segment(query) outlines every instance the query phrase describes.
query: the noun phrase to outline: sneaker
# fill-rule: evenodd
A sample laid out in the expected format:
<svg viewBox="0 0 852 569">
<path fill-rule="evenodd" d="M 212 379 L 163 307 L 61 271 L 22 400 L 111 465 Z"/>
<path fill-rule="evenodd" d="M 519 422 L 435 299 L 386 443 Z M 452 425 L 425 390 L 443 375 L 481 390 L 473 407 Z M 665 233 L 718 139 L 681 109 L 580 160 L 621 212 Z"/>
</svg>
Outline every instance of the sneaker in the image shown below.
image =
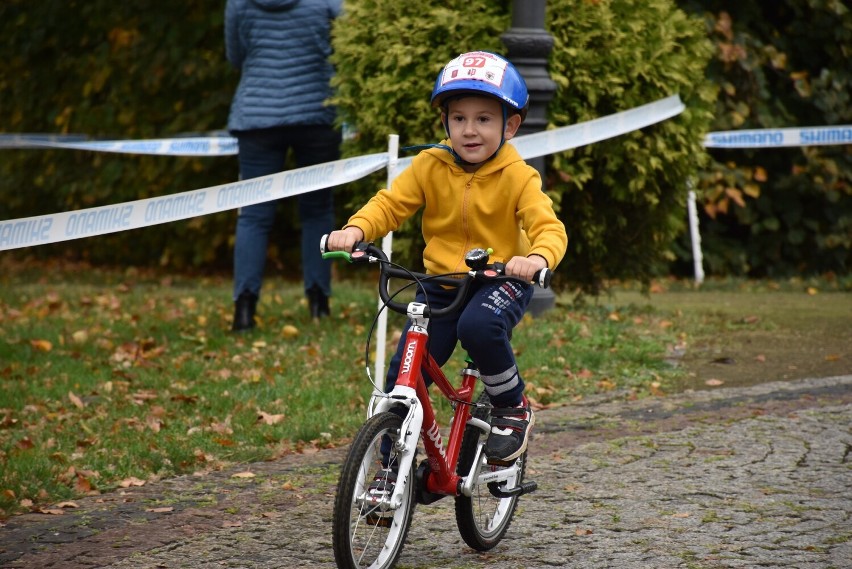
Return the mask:
<svg viewBox="0 0 852 569">
<path fill-rule="evenodd" d="M 518 407 L 498 408 L 492 408 L 491 430 L 485 445 L 485 453 L 490 463 L 506 463 L 514 461 L 526 451 L 529 434 L 534 423 L 534 416 L 525 396 L 522 402 Z"/>
<path fill-rule="evenodd" d="M 382 527 L 389 527 L 393 517 L 393 511 L 389 510 L 382 510 L 387 506 L 381 502 L 387 499 L 392 495 L 397 478 L 397 473 L 390 469 L 386 468 L 381 468 L 376 474 L 367 489 L 365 506 L 371 508 L 365 517 L 365 522 L 370 525 Z"/>
</svg>

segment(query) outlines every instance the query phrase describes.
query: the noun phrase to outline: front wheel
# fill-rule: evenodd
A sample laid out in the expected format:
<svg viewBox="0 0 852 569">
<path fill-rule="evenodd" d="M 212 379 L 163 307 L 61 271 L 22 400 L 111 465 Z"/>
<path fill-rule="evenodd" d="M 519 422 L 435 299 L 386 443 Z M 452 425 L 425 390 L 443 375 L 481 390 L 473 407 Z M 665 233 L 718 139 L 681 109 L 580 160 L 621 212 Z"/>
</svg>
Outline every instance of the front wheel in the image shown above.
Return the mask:
<svg viewBox="0 0 852 569">
<path fill-rule="evenodd" d="M 390 569 L 395 565 L 401 553 L 410 525 L 414 507 L 414 488 L 413 467 L 406 473 L 396 473 L 395 485 L 404 484 L 402 504 L 396 509 L 390 509 L 375 498 L 384 490 L 390 491 L 389 480 L 386 475 L 377 477 L 377 473 L 398 471 L 399 458 L 393 445 L 399 438 L 403 419 L 393 413 L 385 412 L 373 416 L 362 426 L 351 447 L 341 471 L 333 513 L 333 550 L 337 566 L 342 569 Z"/>
<path fill-rule="evenodd" d="M 455 498 L 455 509 L 457 525 L 462 538 L 470 547 L 478 551 L 487 551 L 496 546 L 503 538 L 510 524 L 517 505 L 518 496 L 504 497 L 497 497 L 492 494 L 487 485 L 475 484 L 471 497 L 461 495 Z M 482 470 L 502 468 L 485 464 L 472 473 L 471 470 L 479 442 L 480 432 L 478 428 L 468 425 L 465 431 L 460 451 L 457 473 L 463 476 L 469 475 L 477 477 Z M 521 486 L 525 469 L 527 454 L 526 452 L 517 459 L 518 474 L 507 482 L 507 486 L 511 488 Z M 484 406 L 475 409 L 471 416 L 490 423 L 490 407 Z M 488 397 L 483 393 L 479 399 L 479 403 L 488 404 Z"/>
</svg>

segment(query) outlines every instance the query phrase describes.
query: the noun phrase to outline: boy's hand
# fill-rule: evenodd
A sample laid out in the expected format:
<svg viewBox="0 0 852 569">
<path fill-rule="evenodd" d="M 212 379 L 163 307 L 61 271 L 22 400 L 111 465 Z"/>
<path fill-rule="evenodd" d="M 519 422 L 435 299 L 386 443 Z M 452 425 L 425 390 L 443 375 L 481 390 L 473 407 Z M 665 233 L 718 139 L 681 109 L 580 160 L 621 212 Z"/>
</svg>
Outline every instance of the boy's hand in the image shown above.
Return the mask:
<svg viewBox="0 0 852 569">
<path fill-rule="evenodd" d="M 528 257 L 516 256 L 511 258 L 506 264 L 506 275 L 513 277 L 528 283 L 533 281 L 535 273 L 540 270 L 547 267 L 547 262 L 543 257 L 533 254 Z"/>
<path fill-rule="evenodd" d="M 328 251 L 342 251 L 351 252 L 356 243 L 364 240 L 364 233 L 360 228 L 353 226 L 349 226 L 343 229 L 331 232 L 328 237 L 326 244 Z"/>
</svg>

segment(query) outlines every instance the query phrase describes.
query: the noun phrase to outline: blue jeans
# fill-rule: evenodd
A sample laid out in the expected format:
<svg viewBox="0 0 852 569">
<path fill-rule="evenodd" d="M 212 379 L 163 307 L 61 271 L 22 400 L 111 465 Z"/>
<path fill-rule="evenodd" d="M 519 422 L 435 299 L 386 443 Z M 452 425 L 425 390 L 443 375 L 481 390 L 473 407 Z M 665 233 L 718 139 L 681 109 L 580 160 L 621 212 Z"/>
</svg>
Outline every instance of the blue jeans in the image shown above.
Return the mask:
<svg viewBox="0 0 852 569">
<path fill-rule="evenodd" d="M 282 127 L 234 132 L 234 136 L 238 139 L 240 179 L 249 179 L 284 171 L 287 151 L 292 147 L 297 168 L 339 160 L 341 136 L 332 126 L 314 125 Z M 237 220 L 234 260 L 234 301 L 245 291 L 259 297 L 266 260 L 269 234 L 274 224 L 278 202 L 274 200 L 241 208 Z M 301 226 L 301 253 L 303 278 L 305 291 L 317 286 L 326 296 L 331 296 L 331 262 L 322 259 L 319 250 L 321 236 L 334 230 L 334 205 L 332 188 L 296 195 Z"/>
<path fill-rule="evenodd" d="M 498 408 L 520 404 L 525 386 L 519 372 L 510 340 L 513 328 L 520 322 L 533 295 L 533 287 L 515 282 L 502 281 L 495 283 L 474 284 L 464 307 L 455 317 L 431 319 L 429 325 L 429 350 L 439 366 L 443 366 L 450 358 L 459 341 L 480 371 L 483 384 L 492 404 Z M 427 297 L 432 308 L 441 308 L 450 304 L 456 293 L 455 289 L 447 290 L 433 283 L 422 283 L 427 292 L 425 297 L 422 289 L 418 289 L 416 300 L 423 303 Z M 404 330 L 396 351 L 389 364 L 386 380 L 386 391 L 390 391 L 395 383 L 405 346 L 405 336 L 410 324 Z M 424 372 L 427 384 L 432 383 Z"/>
</svg>

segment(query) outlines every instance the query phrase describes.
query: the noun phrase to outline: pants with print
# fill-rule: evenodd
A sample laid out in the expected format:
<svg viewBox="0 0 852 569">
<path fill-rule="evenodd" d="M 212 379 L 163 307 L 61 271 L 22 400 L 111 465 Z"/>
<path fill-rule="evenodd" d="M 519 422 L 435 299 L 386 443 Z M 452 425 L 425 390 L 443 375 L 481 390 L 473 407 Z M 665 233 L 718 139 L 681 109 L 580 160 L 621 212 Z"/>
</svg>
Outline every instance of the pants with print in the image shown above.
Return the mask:
<svg viewBox="0 0 852 569">
<path fill-rule="evenodd" d="M 524 390 L 524 383 L 519 373 L 510 341 L 511 331 L 522 319 L 533 293 L 533 286 L 508 281 L 494 283 L 475 283 L 463 309 L 454 317 L 429 320 L 429 351 L 439 365 L 443 366 L 450 358 L 458 341 L 462 345 L 479 369 L 486 392 L 495 407 L 505 407 L 520 404 Z M 424 283 L 426 295 L 421 288 L 417 293 L 417 302 L 424 302 L 426 298 L 434 309 L 448 306 L 457 292 L 432 283 Z M 395 354 L 390 361 L 386 382 L 386 391 L 392 390 L 403 357 L 405 334 L 410 324 L 404 330 Z"/>
</svg>

